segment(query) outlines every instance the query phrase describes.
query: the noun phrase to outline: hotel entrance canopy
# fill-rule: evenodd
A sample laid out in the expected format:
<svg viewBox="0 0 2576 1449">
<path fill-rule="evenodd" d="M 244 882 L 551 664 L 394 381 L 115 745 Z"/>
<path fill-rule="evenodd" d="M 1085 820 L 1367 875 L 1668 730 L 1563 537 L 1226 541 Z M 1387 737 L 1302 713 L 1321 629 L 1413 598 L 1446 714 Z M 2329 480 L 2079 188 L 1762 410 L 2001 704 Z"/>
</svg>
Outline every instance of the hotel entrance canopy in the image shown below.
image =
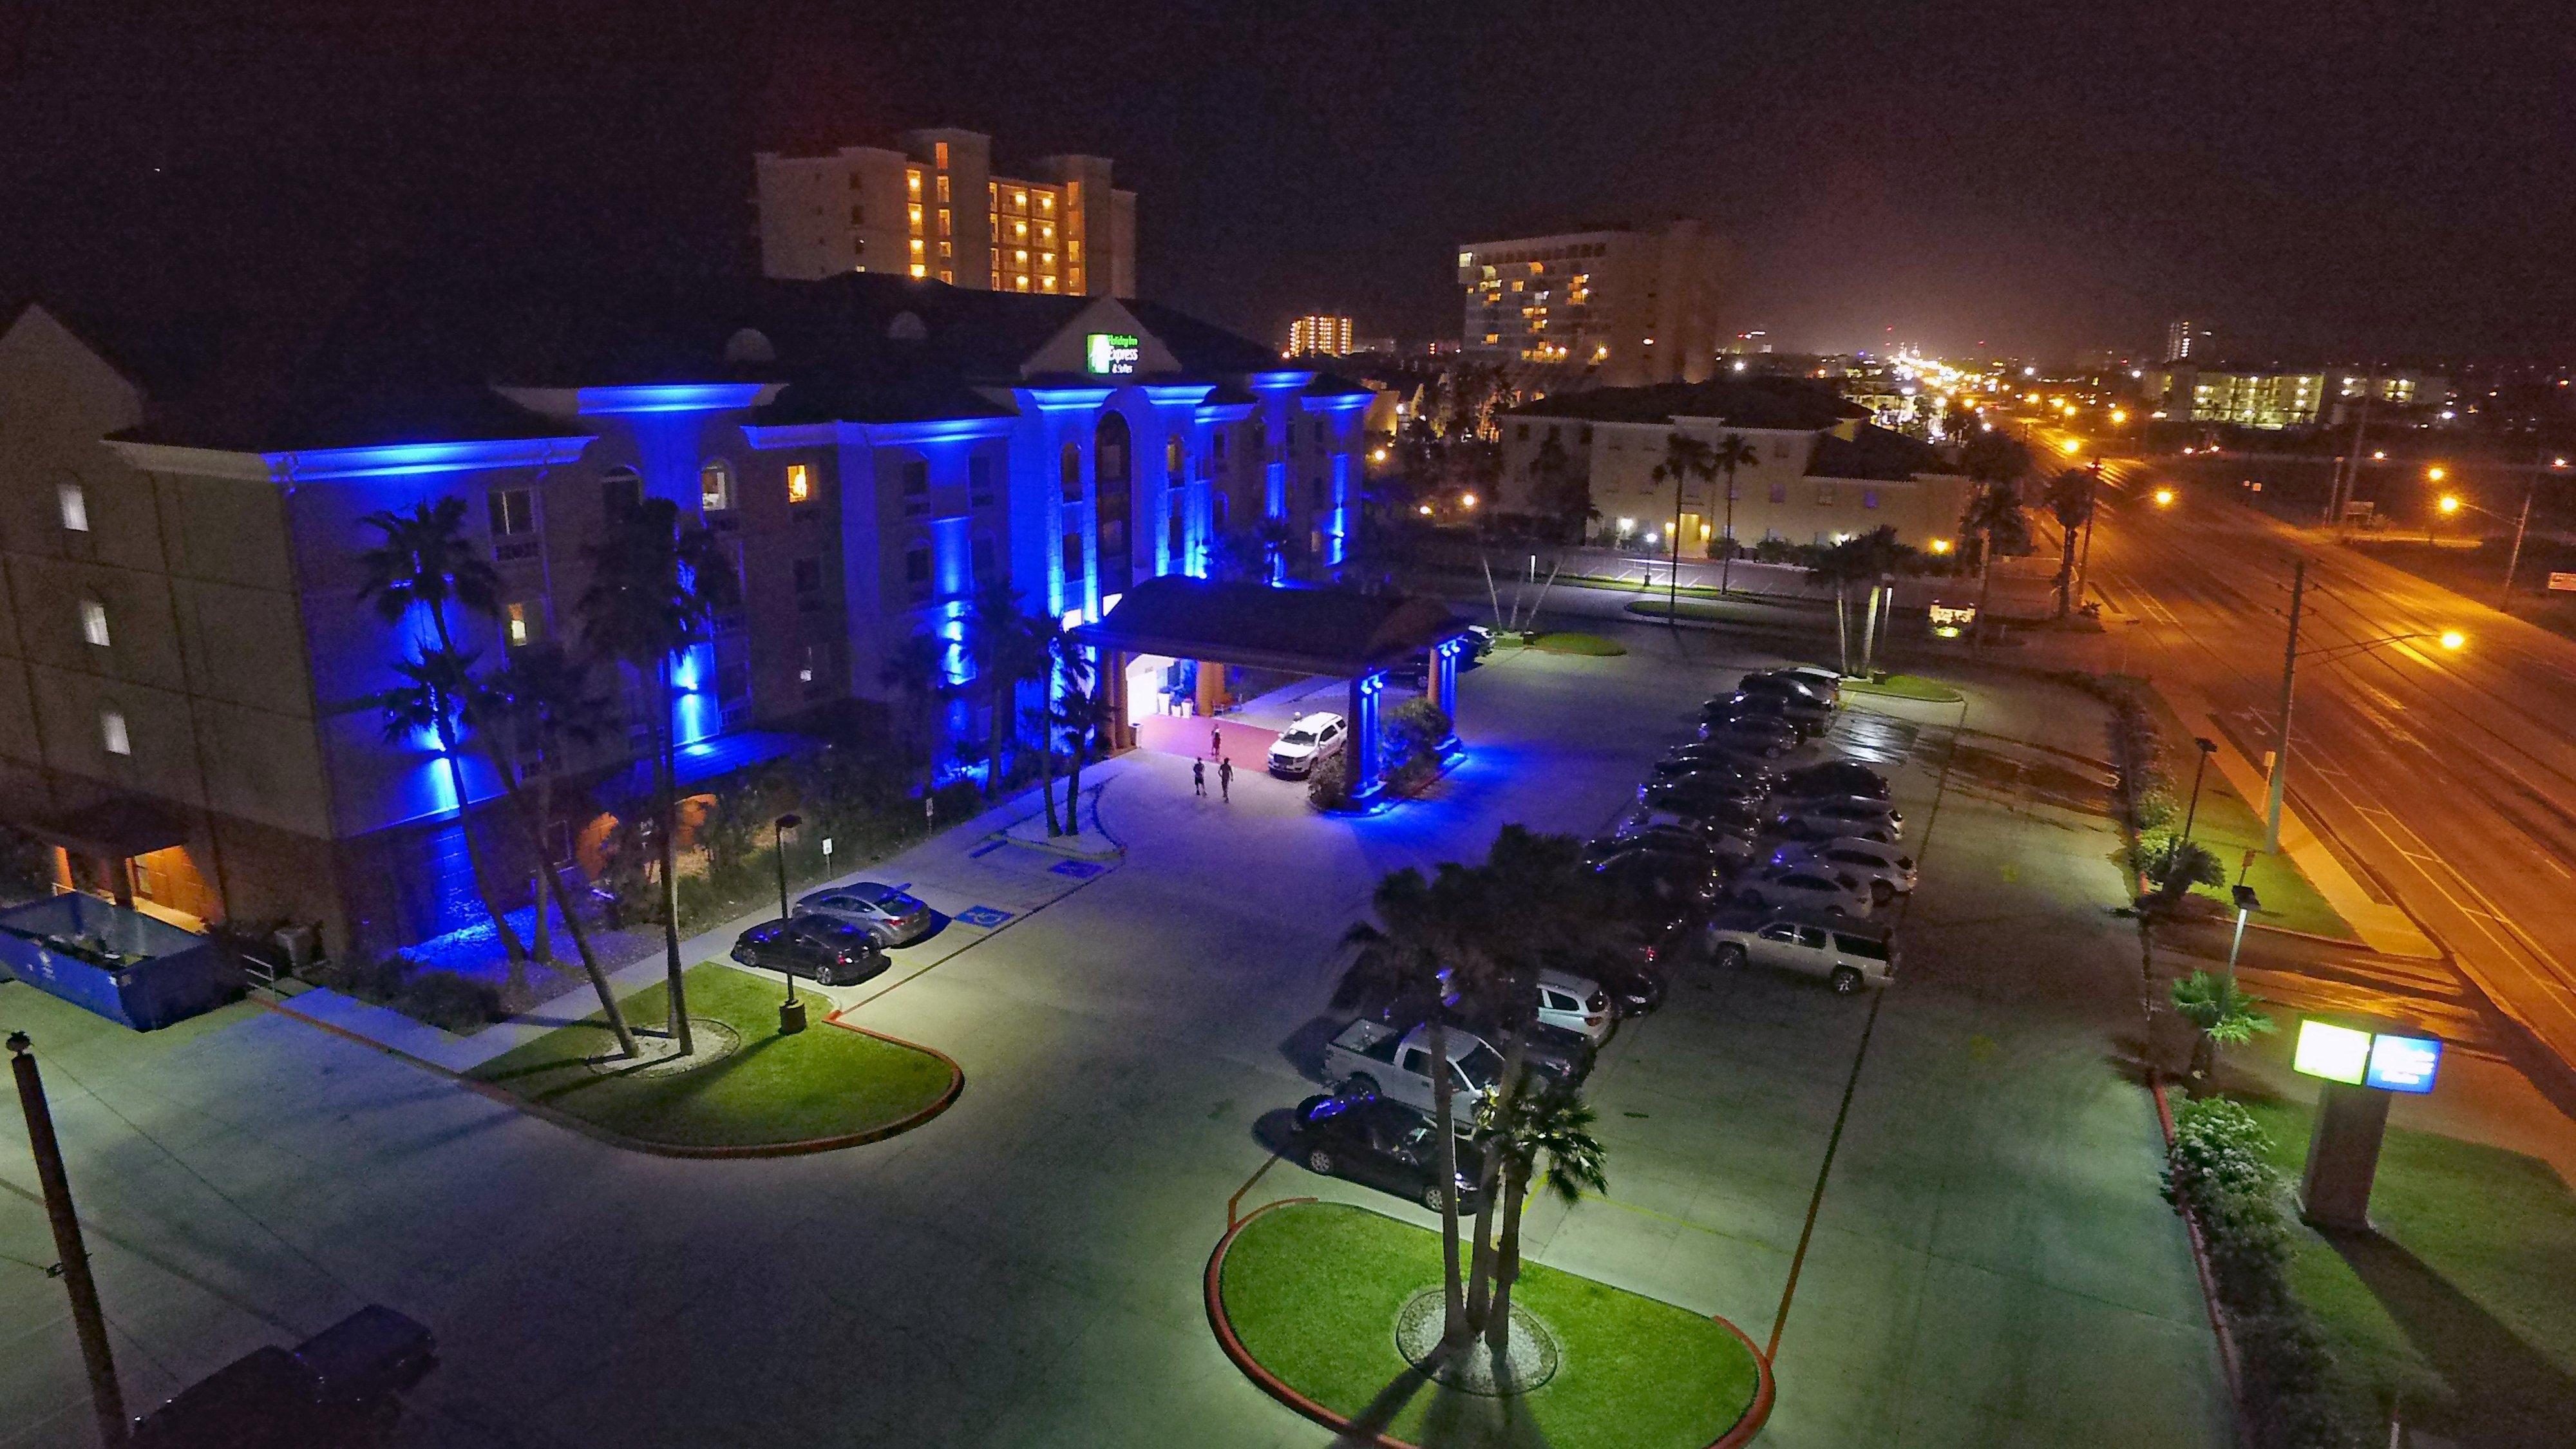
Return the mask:
<svg viewBox="0 0 2576 1449">
<path fill-rule="evenodd" d="M 1456 657 L 1466 645 L 1469 623 L 1438 601 L 1328 589 L 1292 588 L 1165 575 L 1138 583 L 1100 620 L 1068 631 L 1076 642 L 1116 654 L 1150 654 L 1349 679 L 1353 797 L 1366 800 L 1380 784 L 1377 697 L 1387 670 L 1418 655 L 1431 656 L 1430 696 L 1455 721 Z M 1124 741 L 1127 703 L 1122 692 L 1115 705 L 1115 722 Z M 1123 669 L 1112 668 L 1106 676 L 1123 680 Z"/>
</svg>

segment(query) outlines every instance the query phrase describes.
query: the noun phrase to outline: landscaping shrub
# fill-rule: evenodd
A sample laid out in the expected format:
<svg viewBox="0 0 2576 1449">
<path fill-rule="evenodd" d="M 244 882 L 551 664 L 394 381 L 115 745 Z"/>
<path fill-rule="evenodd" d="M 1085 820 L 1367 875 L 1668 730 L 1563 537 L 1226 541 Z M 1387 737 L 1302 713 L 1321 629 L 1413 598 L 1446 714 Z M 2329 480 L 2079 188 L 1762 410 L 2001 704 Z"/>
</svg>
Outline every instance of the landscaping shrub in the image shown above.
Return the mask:
<svg viewBox="0 0 2576 1449">
<path fill-rule="evenodd" d="M 2196 885 L 2216 886 L 2225 883 L 2225 869 L 2215 855 L 2197 841 L 2185 841 L 2171 830 L 2144 828 L 2132 852 L 2134 866 L 2170 901 L 2178 899 Z"/>
<path fill-rule="evenodd" d="M 1348 809 L 1351 803 L 1346 759 L 1347 751 L 1338 752 L 1315 763 L 1308 776 L 1308 792 L 1310 803 L 1320 809 L 1334 811 Z"/>
<path fill-rule="evenodd" d="M 2288 1185 L 2269 1161 L 2270 1139 L 2247 1108 L 2222 1096 L 2182 1101 L 2174 1109 L 2175 1132 L 2164 1171 L 2165 1197 L 2198 1222 L 2226 1317 L 2238 1348 L 2257 1440 L 2268 1449 L 2360 1449 L 2363 1433 L 2324 1384 L 2335 1360 L 2317 1324 L 2289 1286 L 2288 1271 L 2293 1229 L 2284 1208 Z"/>
<path fill-rule="evenodd" d="M 502 1017 L 500 993 L 493 987 L 448 970 L 427 970 L 412 976 L 391 1004 L 416 1019 L 453 1033 L 468 1034 Z"/>
</svg>

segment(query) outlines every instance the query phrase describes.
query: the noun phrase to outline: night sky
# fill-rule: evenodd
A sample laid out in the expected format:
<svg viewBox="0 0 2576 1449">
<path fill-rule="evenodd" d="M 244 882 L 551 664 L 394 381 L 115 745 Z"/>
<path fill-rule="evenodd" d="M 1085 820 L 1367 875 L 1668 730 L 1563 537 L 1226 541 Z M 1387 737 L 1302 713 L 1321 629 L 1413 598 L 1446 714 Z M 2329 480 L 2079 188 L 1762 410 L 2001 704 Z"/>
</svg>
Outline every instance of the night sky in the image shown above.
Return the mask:
<svg viewBox="0 0 2576 1449">
<path fill-rule="evenodd" d="M 85 0 L 0 9 L 0 306 L 33 294 L 146 299 L 302 291 L 423 254 L 506 272 L 542 255 L 688 271 L 748 265 L 752 149 L 890 140 L 909 125 L 955 124 L 993 133 L 998 166 L 1067 149 L 1107 154 L 1139 197 L 1143 291 L 1268 339 L 1301 309 L 1348 308 L 1366 333 L 1455 336 L 1454 242 L 1684 212 L 1717 222 L 1742 253 L 1731 326 L 1766 328 L 1783 347 L 1840 350 L 1895 342 L 2045 355 L 2151 346 L 2169 316 L 2205 317 L 2237 358 L 2566 358 L 2576 313 L 2576 28 L 2562 4 L 1621 4 L 1194 4 L 440 3 Z"/>
</svg>

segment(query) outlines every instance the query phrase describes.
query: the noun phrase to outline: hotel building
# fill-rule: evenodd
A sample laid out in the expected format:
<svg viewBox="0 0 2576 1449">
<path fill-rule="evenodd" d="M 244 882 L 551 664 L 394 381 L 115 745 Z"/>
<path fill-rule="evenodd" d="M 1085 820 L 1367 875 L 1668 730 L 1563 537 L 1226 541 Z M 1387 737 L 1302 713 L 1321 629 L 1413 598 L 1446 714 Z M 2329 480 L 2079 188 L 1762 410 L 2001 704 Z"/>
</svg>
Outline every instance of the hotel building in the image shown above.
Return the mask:
<svg viewBox="0 0 2576 1449">
<path fill-rule="evenodd" d="M 1313 356 L 1345 356 L 1356 350 L 1353 321 L 1347 315 L 1312 314 L 1292 321 L 1285 355 L 1290 357 Z"/>
<path fill-rule="evenodd" d="M 1051 155 L 1031 165 L 1032 179 L 1000 176 L 991 169 L 989 136 L 956 128 L 907 132 L 899 149 L 848 146 L 816 157 L 762 152 L 754 157 L 761 270 L 773 279 L 810 280 L 848 272 L 884 273 L 982 290 L 1089 296 L 1134 296 L 1135 193 L 1112 187 L 1110 160 L 1088 155 Z"/>
<path fill-rule="evenodd" d="M 887 698 L 886 664 L 917 635 L 939 640 L 948 683 L 965 683 L 967 603 L 978 587 L 1006 581 L 1030 610 L 1094 621 L 1141 580 L 1207 573 L 1214 541 L 1277 519 L 1325 570 L 1343 563 L 1359 501 L 1366 388 L 1281 361 L 1273 349 L 1145 301 L 997 293 L 855 272 L 818 280 L 631 287 L 599 298 L 531 297 L 478 305 L 437 288 L 374 303 L 305 346 L 252 346 L 240 335 L 186 338 L 172 318 L 118 323 L 30 306 L 0 339 L 0 536 L 0 821 L 55 847 L 61 882 L 197 920 L 319 922 L 326 951 L 404 946 L 472 925 L 458 805 L 435 738 L 386 738 L 379 707 L 406 641 L 360 599 L 368 514 L 454 499 L 501 581 L 497 616 L 457 616 L 486 663 L 540 639 L 577 640 L 591 544 L 637 498 L 668 499 L 721 540 L 740 573 L 742 603 L 673 663 L 684 777 L 701 778 L 811 745 L 791 726 L 840 700 Z M 625 670 L 602 668 L 628 719 L 576 771 L 584 781 L 628 778 L 650 732 L 651 695 Z M 478 757 L 466 769 L 476 840 L 514 866 L 491 881 L 505 909 L 526 903 L 532 849 L 480 809 L 497 785 Z M 616 793 L 568 788 L 548 866 L 567 866 Z M 969 760 L 992 725 L 960 690 L 941 724 L 950 759 Z M 301 358 L 270 375 L 208 358 Z"/>
<path fill-rule="evenodd" d="M 1724 249 L 1701 222 L 1680 219 L 1654 229 L 1616 229 L 1463 244 L 1458 250 L 1458 281 L 1464 292 L 1463 353 L 1615 387 L 1710 378 L 1723 335 L 1716 326 L 1725 273 Z"/>
</svg>

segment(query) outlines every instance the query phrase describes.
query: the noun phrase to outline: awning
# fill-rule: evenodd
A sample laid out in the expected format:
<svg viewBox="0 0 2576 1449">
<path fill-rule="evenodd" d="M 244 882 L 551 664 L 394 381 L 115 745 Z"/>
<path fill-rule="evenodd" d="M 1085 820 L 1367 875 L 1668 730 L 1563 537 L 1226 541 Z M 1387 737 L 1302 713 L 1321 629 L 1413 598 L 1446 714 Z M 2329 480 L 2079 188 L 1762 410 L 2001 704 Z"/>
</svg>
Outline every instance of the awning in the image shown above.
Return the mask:
<svg viewBox="0 0 2576 1449">
<path fill-rule="evenodd" d="M 101 792 L 88 802 L 70 807 L 29 807 L 16 800 L 0 803 L 0 820 L 41 840 L 81 854 L 125 859 L 184 844 L 188 835 L 185 818 L 177 808 L 135 796 Z"/>
<path fill-rule="evenodd" d="M 1468 632 L 1468 623 L 1439 601 L 1332 589 L 1278 587 L 1167 575 L 1137 583 L 1101 620 L 1068 631 L 1072 639 L 1092 647 L 1206 660 L 1306 674 L 1352 676 L 1387 668 Z"/>
</svg>

